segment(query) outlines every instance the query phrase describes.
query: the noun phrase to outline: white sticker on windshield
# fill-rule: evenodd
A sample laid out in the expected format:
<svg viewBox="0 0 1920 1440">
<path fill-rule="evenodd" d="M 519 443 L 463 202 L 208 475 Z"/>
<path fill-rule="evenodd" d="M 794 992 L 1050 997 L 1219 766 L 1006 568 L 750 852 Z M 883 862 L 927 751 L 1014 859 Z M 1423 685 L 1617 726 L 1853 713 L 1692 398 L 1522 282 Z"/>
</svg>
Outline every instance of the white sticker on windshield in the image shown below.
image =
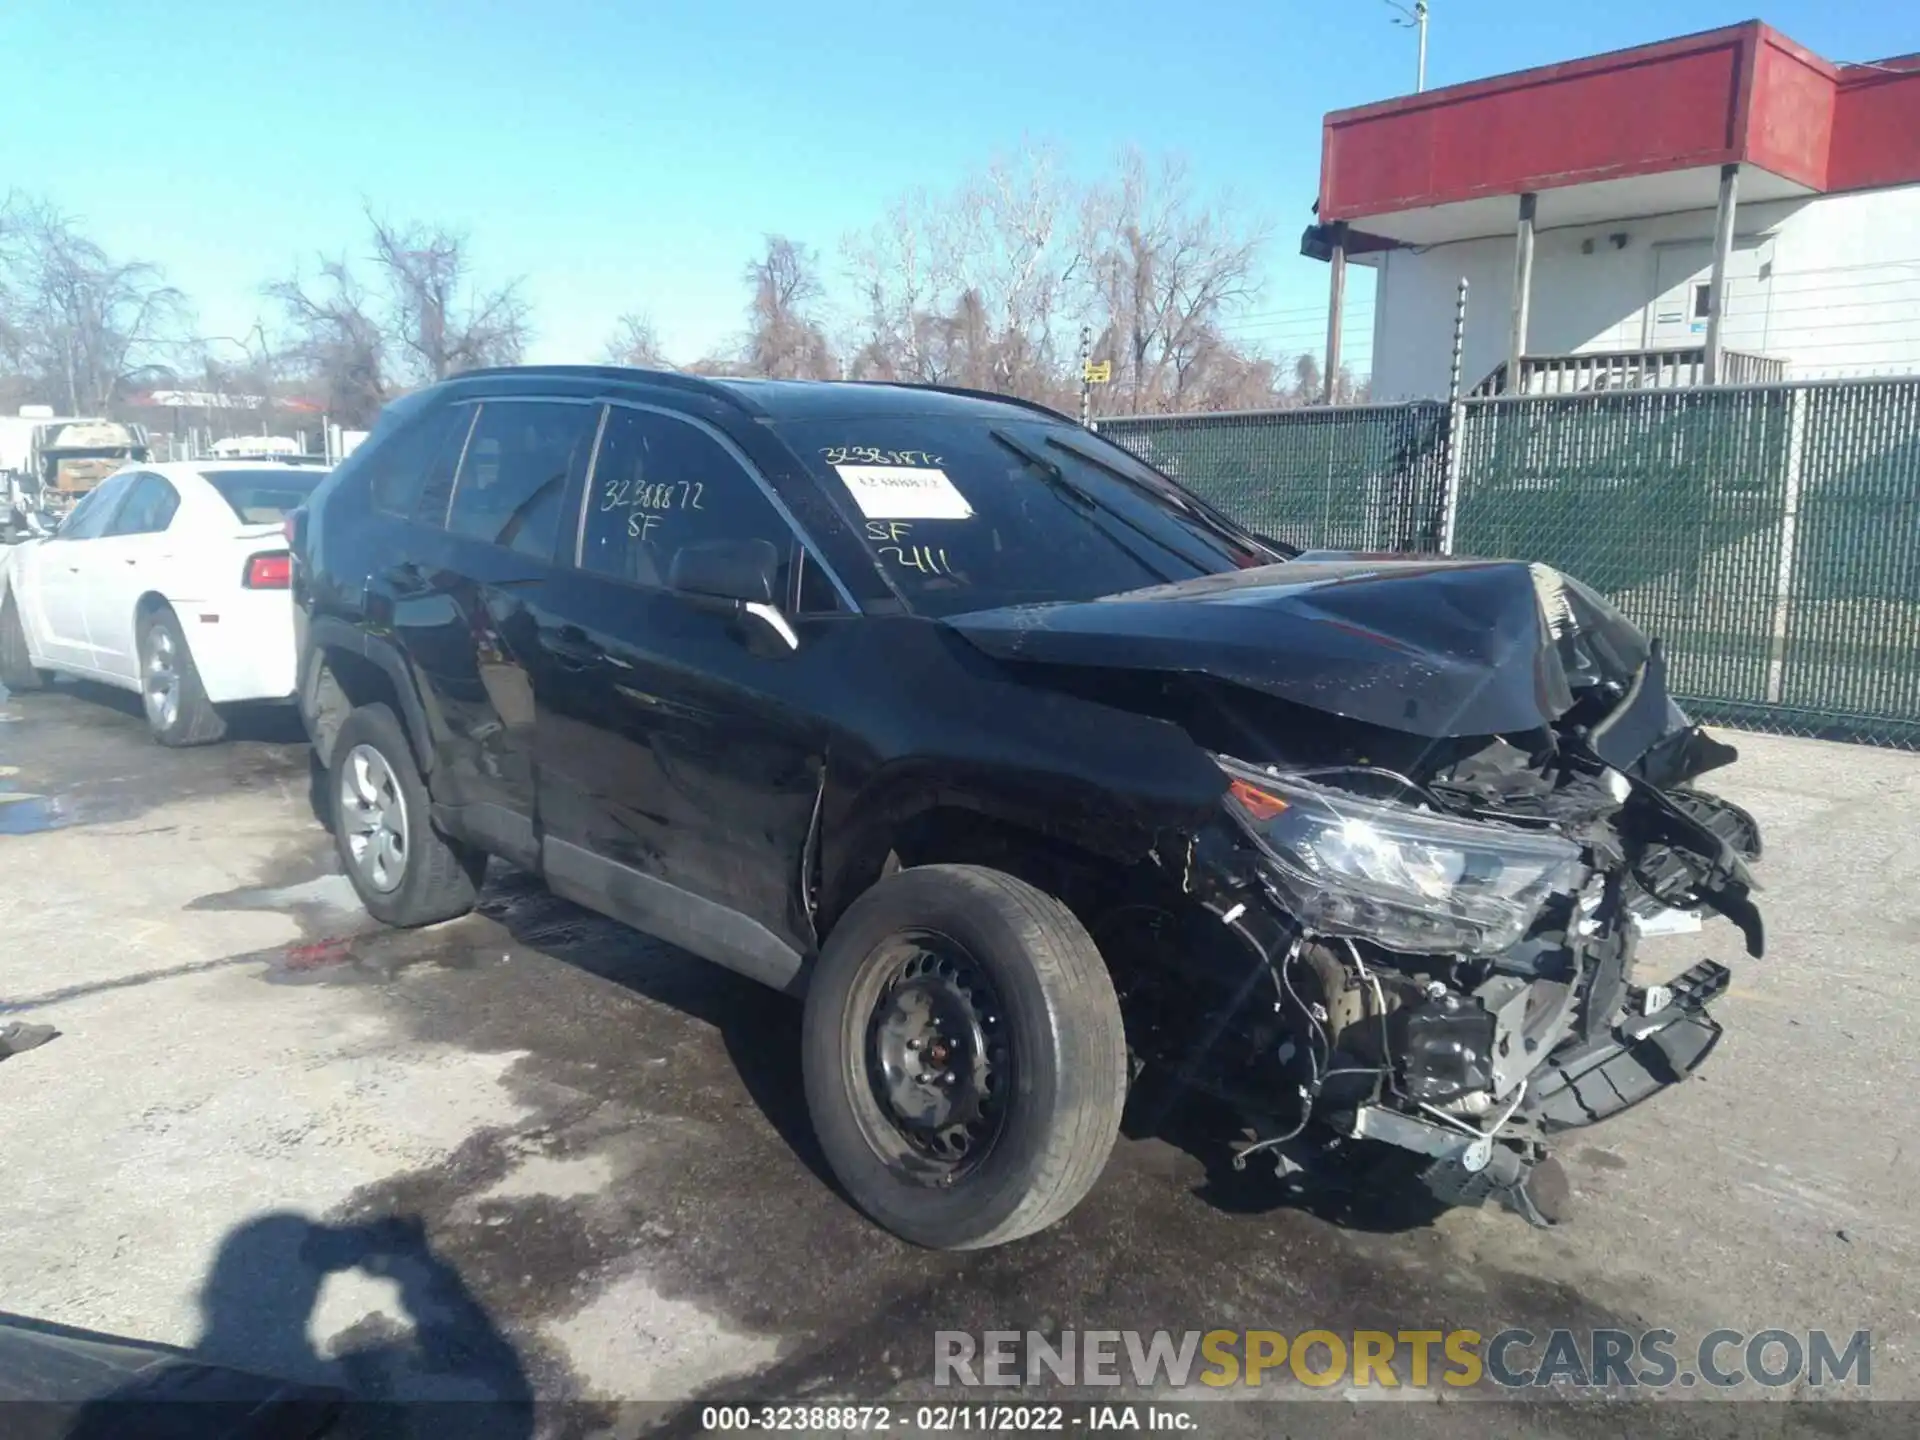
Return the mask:
<svg viewBox="0 0 1920 1440">
<path fill-rule="evenodd" d="M 834 467 L 867 519 L 965 520 L 974 516 L 970 504 L 941 469 L 927 467 L 840 464 Z"/>
</svg>

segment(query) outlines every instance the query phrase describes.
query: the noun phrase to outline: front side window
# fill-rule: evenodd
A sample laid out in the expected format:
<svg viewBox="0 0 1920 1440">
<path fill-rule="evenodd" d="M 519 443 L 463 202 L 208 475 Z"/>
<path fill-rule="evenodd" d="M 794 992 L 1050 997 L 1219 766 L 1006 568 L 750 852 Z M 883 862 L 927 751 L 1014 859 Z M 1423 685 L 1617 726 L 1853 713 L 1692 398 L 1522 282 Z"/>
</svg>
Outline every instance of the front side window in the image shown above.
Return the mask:
<svg viewBox="0 0 1920 1440">
<path fill-rule="evenodd" d="M 1079 429 L 1038 419 L 894 415 L 885 417 L 789 420 L 773 427 L 837 499 L 882 574 L 917 613 L 940 616 L 1009 605 L 1081 600 L 1284 560 L 1288 553 L 1246 532 L 1127 453 Z"/>
<path fill-rule="evenodd" d="M 585 468 L 599 417 L 598 407 L 557 402 L 489 401 L 482 406 L 461 461 L 447 524 L 450 532 L 543 560 L 552 560 L 569 476 Z"/>
<path fill-rule="evenodd" d="M 580 568 L 645 586 L 666 587 L 676 553 L 684 546 L 721 541 L 765 541 L 779 558 L 773 594 L 786 596 L 793 533 L 751 476 L 720 442 L 693 424 L 666 415 L 616 406 L 610 410 L 594 469 L 581 538 Z"/>
<path fill-rule="evenodd" d="M 136 477 L 125 501 L 104 533 L 114 536 L 162 533 L 168 528 L 179 505 L 179 496 L 172 484 L 160 476 L 150 473 L 142 473 Z"/>
</svg>

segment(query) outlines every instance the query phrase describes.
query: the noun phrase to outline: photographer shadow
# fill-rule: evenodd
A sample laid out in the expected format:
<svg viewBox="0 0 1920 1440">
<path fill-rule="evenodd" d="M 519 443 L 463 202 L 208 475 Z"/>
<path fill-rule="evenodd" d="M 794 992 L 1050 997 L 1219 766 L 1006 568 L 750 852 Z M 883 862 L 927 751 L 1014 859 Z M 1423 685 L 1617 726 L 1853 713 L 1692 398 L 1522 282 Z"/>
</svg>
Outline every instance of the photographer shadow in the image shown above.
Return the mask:
<svg viewBox="0 0 1920 1440">
<path fill-rule="evenodd" d="M 526 1440 L 534 1431 L 533 1393 L 521 1357 L 453 1266 L 436 1253 L 417 1218 L 392 1218 L 336 1227 L 288 1211 L 259 1215 L 228 1233 L 199 1293 L 202 1333 L 182 1360 L 305 1387 L 309 1415 L 312 1395 L 330 1392 L 339 1399 L 326 1426 L 312 1433 L 336 1440 L 382 1440 L 455 1434 L 480 1440 Z M 109 1440 L 153 1434 L 155 1408 L 180 1410 L 192 1434 L 194 1380 L 171 1387 L 146 1375 L 85 1406 L 69 1434 L 72 1440 Z M 311 1337 L 312 1321 L 328 1278 L 352 1272 L 392 1282 L 406 1324 L 377 1312 L 340 1333 L 323 1355 Z"/>
</svg>

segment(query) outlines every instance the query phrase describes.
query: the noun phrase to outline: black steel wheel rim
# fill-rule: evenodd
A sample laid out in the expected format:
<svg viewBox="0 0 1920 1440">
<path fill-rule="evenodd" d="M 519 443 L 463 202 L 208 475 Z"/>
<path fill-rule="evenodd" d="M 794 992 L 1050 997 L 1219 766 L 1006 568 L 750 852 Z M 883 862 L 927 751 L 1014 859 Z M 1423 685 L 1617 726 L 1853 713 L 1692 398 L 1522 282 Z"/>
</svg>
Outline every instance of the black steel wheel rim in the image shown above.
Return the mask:
<svg viewBox="0 0 1920 1440">
<path fill-rule="evenodd" d="M 1004 1132 L 1013 1091 L 1013 1056 L 1002 999 L 986 970 L 959 942 L 930 932 L 899 935 L 882 947 L 877 984 L 863 988 L 871 998 L 861 1009 L 862 1055 L 874 1111 L 862 1126 L 873 1149 L 896 1171 L 922 1184 L 949 1185 L 982 1165 Z"/>
</svg>

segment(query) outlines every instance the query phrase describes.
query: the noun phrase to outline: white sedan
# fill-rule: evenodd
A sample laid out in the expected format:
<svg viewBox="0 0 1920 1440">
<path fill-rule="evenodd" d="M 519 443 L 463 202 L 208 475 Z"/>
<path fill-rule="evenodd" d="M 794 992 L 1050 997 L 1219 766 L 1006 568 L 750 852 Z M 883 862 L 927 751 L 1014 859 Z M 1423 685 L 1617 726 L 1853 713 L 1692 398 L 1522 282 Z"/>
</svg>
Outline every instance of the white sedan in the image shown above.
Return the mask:
<svg viewBox="0 0 1920 1440">
<path fill-rule="evenodd" d="M 132 464 L 103 481 L 70 512 L 54 535 L 9 546 L 0 573 L 0 683 L 12 690 L 32 689 L 58 672 L 139 692 L 153 733 L 162 745 L 192 745 L 220 739 L 226 729 L 218 705 L 292 697 L 296 664 L 284 522 L 328 472 L 321 467 L 262 460 Z"/>
</svg>

